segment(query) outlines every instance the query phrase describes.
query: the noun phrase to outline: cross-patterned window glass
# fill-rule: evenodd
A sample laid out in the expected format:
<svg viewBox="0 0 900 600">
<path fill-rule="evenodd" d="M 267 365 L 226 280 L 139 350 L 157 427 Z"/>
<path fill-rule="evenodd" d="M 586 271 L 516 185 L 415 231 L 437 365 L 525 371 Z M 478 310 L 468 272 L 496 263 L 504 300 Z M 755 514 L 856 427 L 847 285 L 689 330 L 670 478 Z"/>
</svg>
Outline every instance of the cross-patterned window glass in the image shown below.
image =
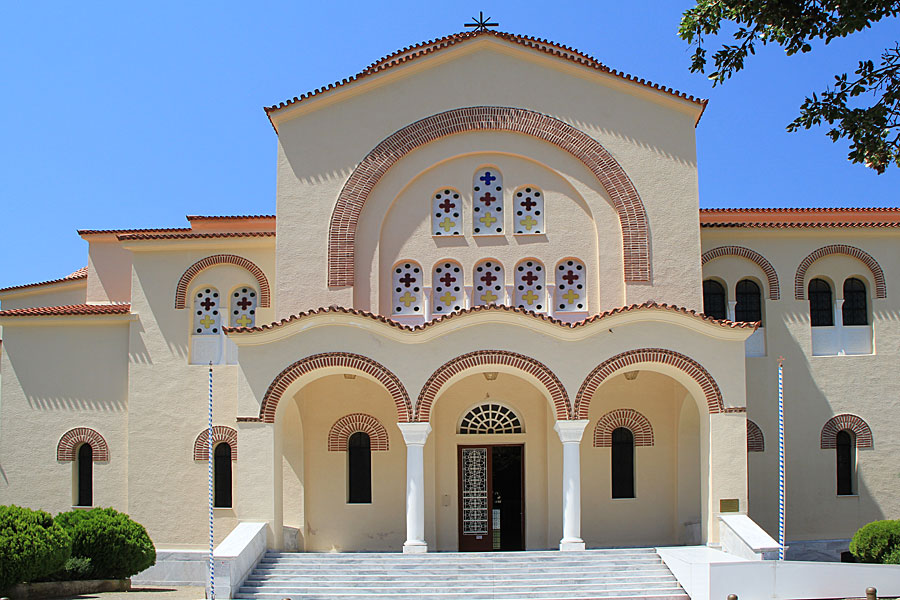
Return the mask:
<svg viewBox="0 0 900 600">
<path fill-rule="evenodd" d="M 820 326 L 834 326 L 833 313 L 832 291 L 830 286 L 826 281 L 817 278 L 810 281 L 808 288 L 810 311 L 811 326 L 815 327 Z"/>
<path fill-rule="evenodd" d="M 714 280 L 705 280 L 703 283 L 703 311 L 705 315 L 717 319 L 727 319 L 726 298 L 725 287 L 720 283 Z"/>
<path fill-rule="evenodd" d="M 540 234 L 545 233 L 544 222 L 544 199 L 543 192 L 535 186 L 524 186 L 517 189 L 513 194 L 514 222 L 514 230 L 516 234 Z"/>
<path fill-rule="evenodd" d="M 460 421 L 459 434 L 510 434 L 523 433 L 522 423 L 518 416 L 510 409 L 503 405 L 490 403 L 474 407 Z"/>
<path fill-rule="evenodd" d="M 473 234 L 478 235 L 495 235 L 503 233 L 503 189 L 502 176 L 496 168 L 486 167 L 476 171 L 473 181 Z"/>
<path fill-rule="evenodd" d="M 418 263 L 411 261 L 403 261 L 394 266 L 392 274 L 392 315 L 417 315 L 424 314 L 423 305 L 423 272 Z"/>
<path fill-rule="evenodd" d="M 473 283 L 474 294 L 472 305 L 502 304 L 505 300 L 504 283 L 505 281 L 504 270 L 501 264 L 494 260 L 486 260 L 477 264 L 474 270 Z"/>
<path fill-rule="evenodd" d="M 586 270 L 582 262 L 577 259 L 567 259 L 562 261 L 557 265 L 556 276 L 556 312 L 579 312 L 587 310 L 587 301 Z"/>
<path fill-rule="evenodd" d="M 464 298 L 463 275 L 461 266 L 456 261 L 443 261 L 434 266 L 432 277 L 432 314 L 437 315 L 444 315 L 464 308 L 465 303 Z"/>
<path fill-rule="evenodd" d="M 526 259 L 518 263 L 515 270 L 515 300 L 516 306 L 538 312 L 546 312 L 546 288 L 545 284 L 546 276 L 545 269 L 542 263 L 535 259 Z"/>
<path fill-rule="evenodd" d="M 257 293 L 254 287 L 246 286 L 242 286 L 233 290 L 230 301 L 230 315 L 232 327 L 253 327 L 255 324 L 255 316 L 257 305 Z"/>
<path fill-rule="evenodd" d="M 865 284 L 859 278 L 849 278 L 844 282 L 843 289 L 844 301 L 842 307 L 843 326 L 861 326 L 868 325 L 867 301 Z"/>
<path fill-rule="evenodd" d="M 432 236 L 443 236 L 462 235 L 462 198 L 459 192 L 452 188 L 442 188 L 434 192 L 432 199 Z"/>
<path fill-rule="evenodd" d="M 209 287 L 204 287 L 197 290 L 194 297 L 194 307 L 193 326 L 192 333 L 196 335 L 216 335 L 220 333 L 221 327 L 221 318 L 219 302 L 219 293 L 215 288 Z"/>
<path fill-rule="evenodd" d="M 737 283 L 736 292 L 735 320 L 750 322 L 762 321 L 761 299 L 761 291 L 759 285 L 753 281 L 744 279 Z"/>
</svg>

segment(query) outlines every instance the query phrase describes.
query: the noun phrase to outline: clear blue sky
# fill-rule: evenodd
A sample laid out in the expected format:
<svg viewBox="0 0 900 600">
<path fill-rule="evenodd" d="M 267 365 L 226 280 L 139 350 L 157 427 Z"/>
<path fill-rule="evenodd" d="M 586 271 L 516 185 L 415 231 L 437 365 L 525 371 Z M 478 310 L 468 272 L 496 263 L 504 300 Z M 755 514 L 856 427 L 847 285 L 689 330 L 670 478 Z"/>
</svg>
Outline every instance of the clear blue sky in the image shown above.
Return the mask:
<svg viewBox="0 0 900 600">
<path fill-rule="evenodd" d="M 7 2 L 0 24 L 0 287 L 63 276 L 86 264 L 86 246 L 75 229 L 186 226 L 185 214 L 274 213 L 276 138 L 261 108 L 349 76 L 400 47 L 462 30 L 462 25 L 481 9 L 500 23 L 501 30 L 547 38 L 591 54 L 609 66 L 711 100 L 698 129 L 701 206 L 708 207 L 790 206 L 900 206 L 900 169 L 881 176 L 846 160 L 846 144 L 832 144 L 821 130 L 791 134 L 784 131 L 806 94 L 824 87 L 833 74 L 853 69 L 859 57 L 874 58 L 900 35 L 900 20 L 887 21 L 864 33 L 803 56 L 785 57 L 777 47 L 762 52 L 733 80 L 713 90 L 704 76 L 689 73 L 690 49 L 676 36 L 681 13 L 692 4 L 682 0 L 563 2 L 337 2 L 198 3 L 194 2 Z"/>
</svg>

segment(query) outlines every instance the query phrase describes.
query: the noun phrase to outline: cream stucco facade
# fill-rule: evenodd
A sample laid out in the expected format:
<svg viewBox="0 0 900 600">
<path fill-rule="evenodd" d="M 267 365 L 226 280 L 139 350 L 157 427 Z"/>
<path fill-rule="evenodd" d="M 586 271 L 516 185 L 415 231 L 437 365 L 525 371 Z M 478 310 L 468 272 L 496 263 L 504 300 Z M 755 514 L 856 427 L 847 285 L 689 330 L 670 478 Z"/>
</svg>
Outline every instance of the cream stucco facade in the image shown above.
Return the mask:
<svg viewBox="0 0 900 600">
<path fill-rule="evenodd" d="M 225 443 L 232 454 L 217 457 L 217 485 L 224 491 L 213 514 L 218 541 L 242 521 L 268 522 L 270 547 L 306 551 L 528 549 L 718 543 L 718 516 L 724 512 L 748 514 L 774 536 L 777 526 L 777 365 L 784 357 L 787 435 L 787 539 L 800 543 L 846 539 L 866 521 L 900 516 L 894 427 L 900 420 L 893 364 L 900 350 L 897 308 L 900 210 L 700 210 L 694 133 L 706 102 L 614 72 L 585 56 L 548 42 L 489 31 L 452 36 L 389 56 L 347 82 L 266 110 L 278 135 L 277 216 L 189 217 L 190 228 L 78 232 L 87 243 L 87 268 L 63 279 L 0 290 L 0 500 L 58 512 L 84 503 L 124 510 L 146 526 L 159 548 L 201 548 L 207 543 L 206 437 L 209 363 L 213 374 L 214 452 Z M 814 278 L 832 289 L 834 323 L 813 326 L 807 289 Z M 469 432 L 465 422 L 484 407 L 514 415 L 516 426 L 488 420 Z M 858 325 L 843 324 L 844 281 L 862 281 L 853 298 Z M 725 297 L 704 296 L 704 281 L 718 282 Z M 756 284 L 759 309 L 743 283 Z"/>
</svg>

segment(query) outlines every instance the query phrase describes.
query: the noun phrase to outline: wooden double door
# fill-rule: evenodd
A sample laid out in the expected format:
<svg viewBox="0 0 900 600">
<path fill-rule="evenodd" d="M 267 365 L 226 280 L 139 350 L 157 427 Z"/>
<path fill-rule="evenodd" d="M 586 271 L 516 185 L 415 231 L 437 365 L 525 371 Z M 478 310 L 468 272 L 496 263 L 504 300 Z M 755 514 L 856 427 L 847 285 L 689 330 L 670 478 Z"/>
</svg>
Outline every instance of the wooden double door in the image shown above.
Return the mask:
<svg viewBox="0 0 900 600">
<path fill-rule="evenodd" d="M 499 551 L 524 550 L 525 513 L 524 508 L 524 445 L 484 445 L 458 446 L 458 458 L 459 551 Z"/>
</svg>

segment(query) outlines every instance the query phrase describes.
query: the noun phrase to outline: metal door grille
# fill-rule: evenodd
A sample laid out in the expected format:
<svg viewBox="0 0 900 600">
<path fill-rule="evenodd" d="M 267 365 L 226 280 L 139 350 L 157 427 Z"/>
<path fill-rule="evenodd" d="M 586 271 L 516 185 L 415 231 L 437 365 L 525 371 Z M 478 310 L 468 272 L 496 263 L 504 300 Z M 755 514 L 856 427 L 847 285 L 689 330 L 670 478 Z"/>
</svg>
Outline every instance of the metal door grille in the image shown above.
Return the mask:
<svg viewBox="0 0 900 600">
<path fill-rule="evenodd" d="M 463 533 L 467 535 L 483 535 L 488 533 L 488 515 L 487 448 L 463 448 L 462 453 L 462 474 L 463 488 L 462 492 L 463 512 Z"/>
</svg>

